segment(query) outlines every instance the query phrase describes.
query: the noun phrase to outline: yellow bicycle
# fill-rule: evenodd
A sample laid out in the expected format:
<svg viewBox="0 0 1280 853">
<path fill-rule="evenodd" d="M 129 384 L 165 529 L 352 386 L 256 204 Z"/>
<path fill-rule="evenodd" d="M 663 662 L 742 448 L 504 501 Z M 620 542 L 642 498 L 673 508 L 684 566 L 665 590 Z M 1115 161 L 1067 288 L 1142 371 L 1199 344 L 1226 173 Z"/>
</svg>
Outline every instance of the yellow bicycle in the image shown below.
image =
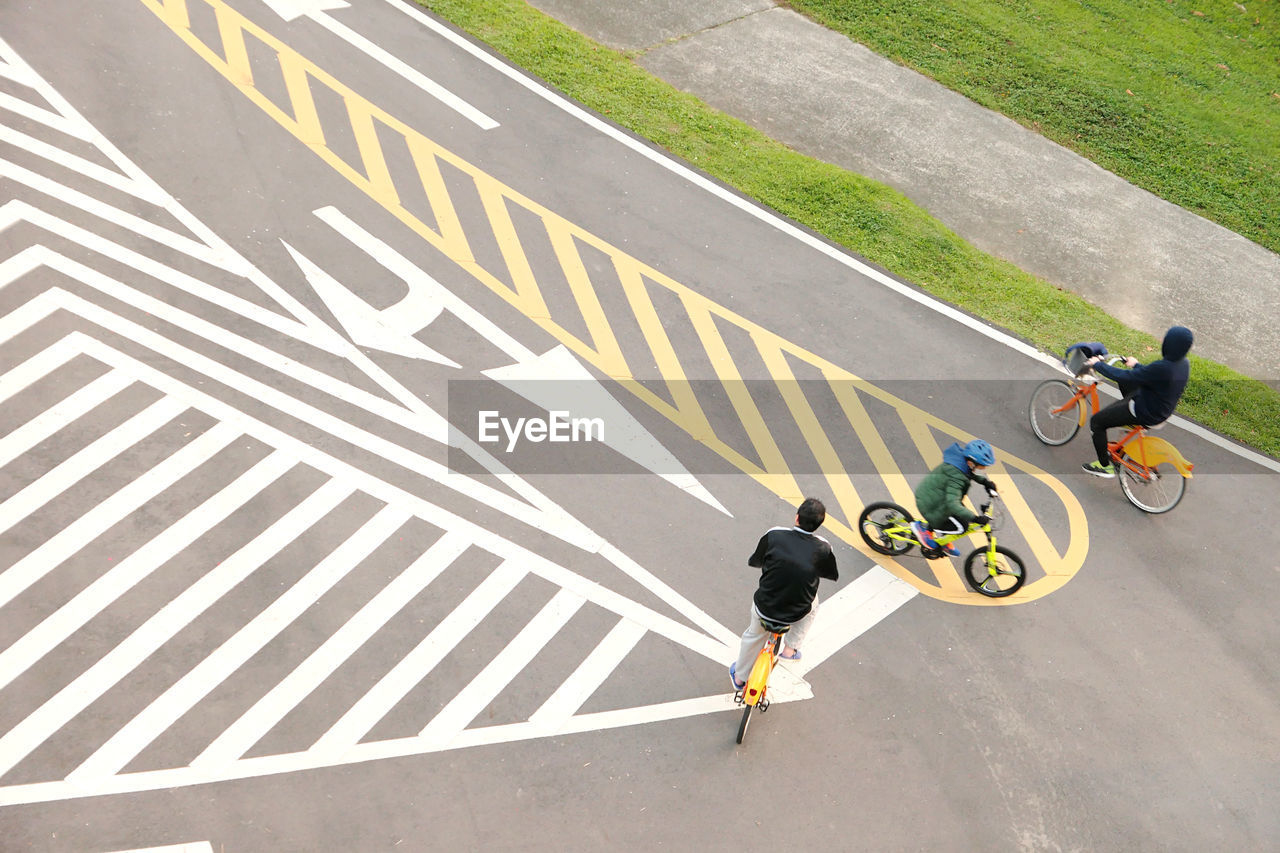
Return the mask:
<svg viewBox="0 0 1280 853">
<path fill-rule="evenodd" d="M 784 634 L 791 628 L 789 624 L 780 623 L 761 617 L 760 624 L 768 634 L 765 642 L 757 656 L 750 673 L 742 689 L 735 692 L 734 702 L 744 707 L 737 733 L 736 743 L 741 744 L 746 734 L 753 709 L 757 709 L 762 713 L 766 712 L 770 704 L 767 695 L 768 681 L 779 656 Z"/>
</svg>

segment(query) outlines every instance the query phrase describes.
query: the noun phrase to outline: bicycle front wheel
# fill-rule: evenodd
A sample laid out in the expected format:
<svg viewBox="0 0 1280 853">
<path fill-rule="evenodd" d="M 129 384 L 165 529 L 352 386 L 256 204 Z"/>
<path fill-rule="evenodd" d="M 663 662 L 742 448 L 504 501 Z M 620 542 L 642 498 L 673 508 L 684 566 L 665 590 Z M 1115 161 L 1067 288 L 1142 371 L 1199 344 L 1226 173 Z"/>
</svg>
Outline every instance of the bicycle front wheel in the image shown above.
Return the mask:
<svg viewBox="0 0 1280 853">
<path fill-rule="evenodd" d="M 747 731 L 754 706 L 748 703 L 744 708 L 740 723 L 737 732 L 736 743 L 741 744 L 743 741 Z"/>
<path fill-rule="evenodd" d="M 858 530 L 865 543 L 876 552 L 894 556 L 903 554 L 911 549 L 913 543 L 900 539 L 893 539 L 885 531 L 895 528 L 909 529 L 912 518 L 911 514 L 901 506 L 890 502 L 875 502 L 866 506 L 858 518 Z"/>
<path fill-rule="evenodd" d="M 1153 467 L 1142 466 L 1128 459 L 1116 465 L 1122 489 L 1127 499 L 1140 510 L 1152 514 L 1168 512 L 1180 502 L 1186 487 L 1186 480 L 1172 463 L 1162 462 Z"/>
<path fill-rule="evenodd" d="M 994 556 L 985 548 L 973 551 L 965 561 L 965 575 L 969 584 L 976 592 L 989 597 L 1002 597 L 1010 595 L 1019 590 L 1025 581 L 1025 572 L 1021 559 L 1012 551 L 1001 546 L 996 546 Z"/>
<path fill-rule="evenodd" d="M 1075 393 L 1072 387 L 1063 380 L 1052 379 L 1042 382 L 1033 392 L 1028 409 L 1030 425 L 1037 438 L 1047 445 L 1057 446 L 1069 442 L 1079 430 L 1083 399 L 1064 411 L 1056 411 L 1069 404 Z"/>
</svg>

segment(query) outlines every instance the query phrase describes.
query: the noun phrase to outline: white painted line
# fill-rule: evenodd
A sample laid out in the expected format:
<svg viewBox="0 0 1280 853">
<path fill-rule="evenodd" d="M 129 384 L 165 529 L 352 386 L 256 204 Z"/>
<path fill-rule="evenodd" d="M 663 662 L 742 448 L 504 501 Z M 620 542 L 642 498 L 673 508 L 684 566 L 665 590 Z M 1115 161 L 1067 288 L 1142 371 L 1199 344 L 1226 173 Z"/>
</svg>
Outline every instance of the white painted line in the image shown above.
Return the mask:
<svg viewBox="0 0 1280 853">
<path fill-rule="evenodd" d="M 52 111 L 5 93 L 0 93 L 0 108 L 12 112 L 57 131 L 83 141 L 89 141 L 83 134 L 83 128 Z"/>
<path fill-rule="evenodd" d="M 0 232 L 18 223 L 28 223 L 70 241 L 186 293 L 233 312 L 265 327 L 329 351 L 335 335 L 318 335 L 308 326 L 215 287 L 20 200 L 11 200 L 0 207 Z M 0 263 L 0 284 L 8 284 L 60 255 L 44 246 L 37 245 L 29 247 Z M 213 265 L 207 250 L 203 245 L 143 222 L 130 230 L 177 251 Z M 102 208 L 96 212 L 109 221 L 129 227 L 125 212 L 85 197 L 87 202 Z M 86 201 L 71 198 L 65 200 L 83 210 Z M 0 176 L 5 176 L 6 164 L 0 159 Z M 144 296 L 139 290 L 129 288 L 137 296 Z"/>
<path fill-rule="evenodd" d="M 408 288 L 405 298 L 379 313 L 389 327 L 411 334 L 419 330 L 416 319 L 425 316 L 434 317 L 442 310 L 447 310 L 516 362 L 535 361 L 538 356 L 398 252 L 351 220 L 333 206 L 315 210 L 315 215 L 358 248 L 402 280 Z M 737 637 L 685 597 L 663 582 L 610 543 L 600 540 L 596 550 L 607 560 L 645 587 L 653 591 L 678 612 L 710 634 L 731 644 Z M 451 442 L 463 448 L 490 471 L 502 470 L 501 464 L 467 437 L 454 429 Z M 522 481 L 513 477 L 503 480 L 517 489 Z M 725 510 L 711 497 L 712 505 Z M 530 496 L 520 491 L 529 501 Z"/>
<path fill-rule="evenodd" d="M 283 245 L 303 272 L 308 282 L 325 303 L 334 317 L 357 345 L 411 358 L 432 362 L 459 369 L 459 364 L 426 345 L 411 335 L 400 333 L 387 327 L 374 309 L 287 242 L 282 240 Z M 423 317 L 424 326 L 432 319 Z"/>
<path fill-rule="evenodd" d="M 74 554 L 91 544 L 95 539 L 215 455 L 239 435 L 239 431 L 224 424 L 217 424 L 68 525 L 0 574 L 0 606 L 6 604 Z"/>
<path fill-rule="evenodd" d="M 307 422 L 316 424 L 349 443 L 378 452 L 385 458 L 463 493 L 530 525 L 548 531 L 582 548 L 593 550 L 645 586 L 658 592 L 670 605 L 712 635 L 730 641 L 732 633 L 615 547 L 590 534 L 594 541 L 583 542 L 575 534 L 575 528 L 564 530 L 553 525 L 545 513 L 445 469 L 442 465 L 347 423 L 207 358 L 67 292 L 52 288 L 0 321 L 0 325 L 21 321 L 28 325 L 60 307 L 137 341 L 176 361 L 194 367 L 232 388 L 252 390 L 257 398 Z M 147 370 L 148 383 L 190 401 L 187 386 L 174 382 L 158 371 Z M 101 274 L 73 262 L 61 263 L 63 273 L 74 278 L 82 275 L 105 287 Z M 239 419 L 240 413 L 202 395 L 201 409 L 207 412 L 221 411 L 220 420 Z M 120 363 L 114 351 L 82 335 L 83 346 L 110 363 Z M 286 435 L 273 430 L 274 438 L 265 442 L 279 448 Z M 634 603 L 600 588 L 628 609 Z M 677 630 L 696 635 L 674 622 Z M 654 629 L 666 632 L 666 626 Z"/>
<path fill-rule="evenodd" d="M 134 717 L 67 777 L 71 781 L 114 774 L 123 768 L 150 743 L 296 620 L 408 521 L 411 514 L 388 506 L 383 508 L 287 590 Z"/>
<path fill-rule="evenodd" d="M 169 398 L 162 398 L 81 449 L 0 503 L 0 535 L 60 494 L 90 475 L 127 450 L 156 432 L 186 410 L 186 405 Z"/>
<path fill-rule="evenodd" d="M 80 129 L 76 136 L 91 143 L 109 159 L 121 173 L 129 177 L 162 207 L 205 243 L 205 252 L 211 263 L 222 269 L 245 275 L 251 266 L 224 241 L 189 213 L 152 179 L 127 158 L 86 120 L 77 110 L 23 60 L 4 40 L 0 38 L 0 53 L 24 84 L 32 88 L 45 99 L 50 106 L 72 124 Z M 76 192 L 76 197 L 89 203 L 88 211 L 100 216 L 95 208 L 104 207 L 101 202 Z M 141 223 L 149 226 L 145 221 L 121 211 L 125 223 Z M 44 180 L 34 173 L 22 170 L 29 177 Z M 47 182 L 36 188 L 42 191 L 53 182 Z"/>
<path fill-rule="evenodd" d="M 0 403 L 56 370 L 81 353 L 64 339 L 57 342 L 0 376 Z M 0 319 L 0 343 L 6 342 L 14 335 L 28 327 L 30 322 L 24 323 L 25 315 L 19 316 L 24 308 L 19 308 Z"/>
<path fill-rule="evenodd" d="M 213 853 L 211 842 L 191 842 L 157 847 L 139 848 L 129 850 L 115 851 L 113 853 Z"/>
<path fill-rule="evenodd" d="M 1055 368 L 1060 367 L 1060 357 L 1043 352 L 1012 336 L 870 266 L 839 248 L 783 219 L 754 201 L 743 197 L 674 159 L 668 154 L 604 121 L 518 69 L 474 44 L 425 12 L 416 3 L 399 0 L 384 0 L 393 8 L 409 16 L 488 66 L 592 128 L 701 189 L 864 276 L 1025 356 Z M 1221 448 L 1276 471 L 1280 471 L 1280 464 L 1175 415 L 1170 422 Z"/>
<path fill-rule="evenodd" d="M 0 123 L 0 142 L 9 144 L 126 194 L 153 204 L 163 204 L 163 196 L 156 193 L 153 185 L 139 183 L 130 178 L 16 130 Z"/>
<path fill-rule="evenodd" d="M 0 64 L 0 76 L 26 86 L 33 86 L 32 76 L 29 72 L 29 68 L 23 64 L 13 65 L 7 60 Z"/>
<path fill-rule="evenodd" d="M 300 16 L 306 16 L 375 61 L 399 75 L 421 90 L 455 111 L 485 131 L 499 126 L 497 122 L 450 91 L 372 42 L 335 20 L 322 8 L 332 4 L 321 0 L 263 0 L 287 21 Z M 348 6 L 344 1 L 341 6 Z"/>
<path fill-rule="evenodd" d="M 608 426 L 608 434 L 602 438 L 610 448 L 724 514 L 731 517 L 731 513 L 685 469 L 684 465 L 660 442 L 601 384 L 566 346 L 558 345 L 536 358 L 482 371 L 483 375 L 494 380 L 548 412 L 559 410 L 572 412 L 574 417 L 597 419 Z"/>
<path fill-rule="evenodd" d="M 0 654 L 0 688 L 4 687 L 143 579 L 170 560 L 294 466 L 294 461 L 276 452 L 264 459 L 97 579 Z"/>
<path fill-rule="evenodd" d="M 215 768 L 191 767 L 129 773 L 96 780 L 90 785 L 57 781 L 0 787 L 0 806 L 46 802 L 112 794 L 157 790 L 238 779 L 257 778 L 272 775 L 398 757 L 428 754 L 448 749 L 521 741 L 546 736 L 542 728 L 524 722 L 469 729 L 462 732 L 447 746 L 429 744 L 418 736 L 357 744 L 346 751 L 304 752 L 249 758 Z M 563 731 L 567 733 L 603 730 L 739 709 L 727 693 L 657 704 L 619 711 L 608 711 L 572 717 Z M 808 697 L 787 698 L 780 696 L 775 700 L 780 703 Z"/>
<path fill-rule="evenodd" d="M 543 728 L 548 735 L 559 732 L 567 719 L 574 715 L 633 649 L 647 632 L 643 625 L 624 619 L 619 621 L 574 671 L 529 719 L 530 724 Z"/>
<path fill-rule="evenodd" d="M 441 443 L 449 441 L 448 422 L 420 401 L 407 409 L 314 370 L 194 316 L 138 292 L 93 269 L 42 246 L 31 246 L 0 264 L 0 288 L 44 265 L 195 332 L 232 351 L 250 354 L 260 362 L 359 407 Z M 589 551 L 600 541 L 598 536 L 510 473 L 503 480 L 525 499 L 525 504 L 469 478 L 453 473 L 441 464 L 358 429 L 362 436 L 357 443 L 369 449 L 381 448 L 394 461 Z M 208 292 L 215 289 L 194 280 L 179 282 L 171 270 L 19 202 L 9 202 L 0 211 L 10 221 L 28 220 L 134 267 L 182 288 L 283 332 L 296 334 L 302 327 L 248 303 L 220 298 Z M 223 382 L 231 374 L 271 397 L 263 402 L 294 399 L 201 356 L 201 363 L 217 371 Z M 117 316 L 101 309 L 91 308 L 77 313 L 114 329 L 118 328 L 101 318 Z M 146 338 L 155 345 L 168 339 L 146 330 Z M 19 319 L 12 314 L 3 325 L 13 328 Z M 322 415 L 330 424 L 346 424 L 328 415 Z M 76 297 L 77 305 L 93 305 Z M 319 345 L 310 333 L 303 335 Z M 23 307 L 34 312 L 34 304 Z"/>
<path fill-rule="evenodd" d="M 504 561 L 483 581 L 446 617 L 441 621 L 402 659 L 325 733 L 309 751 L 316 754 L 339 755 L 350 749 L 365 735 L 402 699 L 472 630 L 503 600 L 527 573 L 526 569 L 513 561 Z"/>
<path fill-rule="evenodd" d="M 325 11 L 345 8 L 349 8 L 350 4 L 347 0 L 262 0 L 266 5 L 287 22 L 292 21 L 299 17 L 308 16 Z"/>
<path fill-rule="evenodd" d="M 566 530 L 556 526 L 553 519 L 532 506 L 448 469 L 444 464 L 416 453 L 396 443 L 355 426 L 258 380 L 254 379 L 64 290 L 53 287 L 27 303 L 18 311 L 34 314 L 64 309 L 145 346 L 164 356 L 201 372 L 217 382 L 251 395 L 265 404 L 328 432 L 337 438 L 375 453 L 408 470 L 440 483 L 537 529 L 546 530 L 582 547 L 599 540 L 594 534 L 586 541 L 572 529 Z M 93 280 L 101 275 L 71 262 L 65 265 L 68 276 L 83 274 Z M 297 368 L 281 365 L 277 369 L 293 377 Z"/>
<path fill-rule="evenodd" d="M 409 507 L 420 518 L 444 530 L 460 532 L 482 549 L 508 560 L 518 560 L 529 571 L 573 591 L 607 610 L 645 625 L 650 630 L 717 661 L 724 658 L 735 635 L 713 621 L 704 630 L 727 639 L 719 642 L 689 627 L 564 568 L 472 522 L 313 447 L 245 413 L 107 345 L 78 331 L 67 336 L 87 355 L 134 376 L 149 385 L 181 400 L 221 421 L 232 424 L 267 445 L 289 452 L 302 462 L 334 477 L 356 484 L 363 491 L 389 504 Z M 608 553 L 612 546 L 601 547 L 601 555 L 633 577 L 638 576 L 619 552 Z M 35 307 L 47 310 L 48 305 Z"/>
<path fill-rule="evenodd" d="M 257 354 L 266 364 L 295 378 L 309 379 L 314 386 L 436 441 L 449 441 L 449 428 L 443 417 L 412 396 L 406 409 L 307 367 L 213 325 L 131 290 L 116 280 L 42 246 L 32 246 L 0 265 L 0 287 L 45 264 L 75 279 L 190 328 L 197 327 L 223 346 L 238 352 L 247 350 Z M 355 430 L 363 437 L 355 443 L 380 453 L 393 461 L 588 551 L 598 549 L 600 537 L 531 487 L 508 472 L 500 477 L 525 500 L 513 500 L 509 495 L 449 470 L 446 466 L 348 424 L 199 354 L 177 347 L 197 359 L 211 375 L 226 383 L 231 375 L 239 382 L 252 388 L 265 403 L 305 408 L 309 414 L 298 416 L 305 420 L 318 416 L 345 435 Z M 25 328 L 36 321 L 29 317 L 36 314 L 47 296 L 55 303 L 116 331 L 125 325 L 143 335 L 151 346 L 170 352 L 175 346 L 170 340 L 57 288 L 50 289 L 0 321 L 0 328 Z M 114 324 L 103 321 L 109 316 Z"/>
<path fill-rule="evenodd" d="M 18 255 L 33 269 L 47 267 L 191 332 L 229 351 L 237 353 L 343 401 L 390 421 L 421 432 L 422 421 L 412 419 L 411 413 L 395 403 L 360 389 L 210 322 L 140 292 L 102 273 L 43 246 L 29 246 Z M 97 307 L 81 315 L 105 324 L 112 331 L 119 329 L 101 318 L 109 317 L 116 323 L 120 318 L 103 308 Z M 425 436 L 442 444 L 447 438 L 447 422 L 441 417 Z M 147 329 L 147 339 L 152 342 L 170 340 Z M 219 365 L 223 382 L 230 369 Z M 205 365 L 220 364 L 202 356 Z M 7 284 L 0 278 L 0 289 Z M 285 396 L 275 391 L 276 398 Z"/>
<path fill-rule="evenodd" d="M 422 418 L 438 417 L 420 400 L 355 347 L 336 334 L 307 307 L 248 262 L 224 240 L 185 209 L 86 121 L 77 110 L 0 39 L 0 52 L 20 77 L 29 82 L 59 113 L 82 128 L 82 137 L 90 140 L 119 170 L 140 184 L 152 187 L 163 200 L 164 209 L 196 235 L 210 251 L 191 242 L 182 250 L 233 273 L 245 276 L 278 304 L 288 310 L 308 329 L 310 336 L 332 341 L 335 349 L 414 414 Z M 470 442 L 454 442 L 483 464 L 496 477 L 542 514 L 535 526 L 590 552 L 596 550 L 604 540 L 567 512 Z M 53 193 L 66 200 L 69 193 L 73 204 L 144 231 L 155 226 L 121 211 L 112 217 L 99 202 L 23 169 L 21 178 L 40 191 Z M 171 232 L 155 233 L 153 229 L 151 237 L 171 241 L 186 241 Z M 507 496 L 490 489 L 491 503 L 498 504 Z M 713 620 L 698 620 L 710 630 L 724 630 Z M 679 599 L 686 615 L 690 604 Z M 460 478 L 456 478 L 449 484 L 456 488 Z M 161 273 L 162 281 L 173 283 Z"/>
<path fill-rule="evenodd" d="M 131 378 L 112 372 L 99 377 L 50 408 L 0 439 L 0 466 L 4 466 L 33 447 L 117 394 L 134 382 Z"/>
<path fill-rule="evenodd" d="M 915 588 L 874 563 L 869 569 L 830 598 L 821 602 L 813 627 L 803 649 L 803 656 L 800 661 L 786 663 L 787 669 L 799 675 L 803 675 L 850 644 L 858 637 L 918 594 Z"/>
<path fill-rule="evenodd" d="M 190 765 L 194 767 L 223 764 L 240 758 L 347 660 L 384 625 L 437 577 L 471 545 L 467 538 L 454 532 L 447 532 L 320 646 L 218 737 Z"/>
<path fill-rule="evenodd" d="M 423 740 L 448 743 L 491 703 L 565 625 L 585 602 L 584 598 L 562 588 L 517 634 L 418 734 Z"/>
<path fill-rule="evenodd" d="M 170 639 L 262 564 L 320 520 L 353 492 L 350 487 L 335 480 L 330 480 L 234 554 L 212 569 L 194 584 L 167 604 L 103 657 L 0 738 L 0 776 L 4 775 L 54 733 L 125 677 Z"/>
<path fill-rule="evenodd" d="M 434 318 L 443 310 L 447 310 L 514 361 L 527 361 L 536 358 L 535 353 L 388 244 L 374 236 L 335 207 L 327 206 L 314 211 L 315 216 L 406 284 L 408 292 L 401 301 L 380 311 L 380 316 L 387 325 L 409 335 L 421 331 L 423 318 Z"/>
<path fill-rule="evenodd" d="M 577 592 L 595 604 L 644 625 L 650 630 L 713 660 L 732 660 L 731 648 L 737 648 L 737 635 L 715 621 L 670 587 L 649 573 L 612 545 L 606 545 L 602 550 L 614 564 L 706 632 L 700 633 L 668 618 L 655 619 L 653 611 L 640 604 L 550 562 L 540 562 L 530 566 L 530 571 L 554 583 Z M 668 590 L 676 598 L 667 598 Z"/>
<path fill-rule="evenodd" d="M 227 265 L 220 254 L 205 245 L 119 208 L 45 177 L 0 157 L 0 176 L 16 183 L 21 183 L 34 190 L 120 227 L 219 269 Z M 23 201 L 13 199 L 5 202 L 0 211 L 4 211 L 3 229 L 24 219 L 43 228 L 47 228 L 42 218 L 57 223 L 65 223 L 61 219 Z M 100 245 L 115 246 L 99 234 L 86 231 L 76 225 L 67 223 L 59 225 L 62 232 L 78 235 L 71 239 L 98 252 Z M 122 250 L 118 254 L 143 263 L 165 269 L 163 264 L 130 250 Z"/>
</svg>

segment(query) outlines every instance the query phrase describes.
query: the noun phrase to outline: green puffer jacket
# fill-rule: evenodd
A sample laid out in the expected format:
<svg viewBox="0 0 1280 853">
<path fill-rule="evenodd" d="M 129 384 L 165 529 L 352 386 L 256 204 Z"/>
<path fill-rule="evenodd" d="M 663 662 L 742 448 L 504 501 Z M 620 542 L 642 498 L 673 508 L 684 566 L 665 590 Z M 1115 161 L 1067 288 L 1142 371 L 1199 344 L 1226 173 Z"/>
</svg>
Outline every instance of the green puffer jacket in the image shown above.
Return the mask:
<svg viewBox="0 0 1280 853">
<path fill-rule="evenodd" d="M 977 482 L 990 490 L 994 486 L 986 476 L 971 472 L 963 455 L 963 445 L 957 442 L 944 451 L 942 464 L 933 469 L 915 489 L 915 498 L 918 510 L 930 527 L 943 526 L 949 517 L 954 517 L 967 527 L 976 515 L 960 502 L 967 492 L 971 482 Z"/>
</svg>

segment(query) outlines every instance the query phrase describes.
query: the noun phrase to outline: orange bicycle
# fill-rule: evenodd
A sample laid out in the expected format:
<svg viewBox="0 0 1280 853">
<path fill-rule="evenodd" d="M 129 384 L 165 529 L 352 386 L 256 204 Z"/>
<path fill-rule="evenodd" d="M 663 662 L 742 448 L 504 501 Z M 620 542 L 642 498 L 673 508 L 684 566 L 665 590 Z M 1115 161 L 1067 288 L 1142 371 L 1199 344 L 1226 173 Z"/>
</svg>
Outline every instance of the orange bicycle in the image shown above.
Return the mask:
<svg viewBox="0 0 1280 853">
<path fill-rule="evenodd" d="M 1108 441 L 1108 451 L 1125 496 L 1134 506 L 1145 512 L 1155 514 L 1167 512 L 1175 507 L 1183 496 L 1194 466 L 1168 441 L 1149 434 L 1149 430 L 1161 428 L 1162 424 L 1151 427 L 1133 426 L 1119 441 Z M 1042 382 L 1032 394 L 1028 411 L 1031 428 L 1039 440 L 1054 447 L 1065 444 L 1075 436 L 1092 412 L 1096 414 L 1100 408 L 1096 377 L 1081 351 L 1075 349 L 1063 364 L 1072 375 L 1070 380 L 1052 379 Z M 1113 364 L 1125 360 L 1119 356 L 1110 356 L 1106 362 Z"/>
<path fill-rule="evenodd" d="M 748 728 L 753 708 L 763 713 L 768 710 L 769 704 L 767 693 L 768 682 L 779 655 L 784 635 L 790 628 L 789 624 L 780 623 L 761 617 L 760 624 L 768 634 L 765 642 L 757 656 L 750 673 L 742 689 L 735 692 L 734 702 L 744 707 L 736 738 L 738 744 L 742 743 Z"/>
</svg>

